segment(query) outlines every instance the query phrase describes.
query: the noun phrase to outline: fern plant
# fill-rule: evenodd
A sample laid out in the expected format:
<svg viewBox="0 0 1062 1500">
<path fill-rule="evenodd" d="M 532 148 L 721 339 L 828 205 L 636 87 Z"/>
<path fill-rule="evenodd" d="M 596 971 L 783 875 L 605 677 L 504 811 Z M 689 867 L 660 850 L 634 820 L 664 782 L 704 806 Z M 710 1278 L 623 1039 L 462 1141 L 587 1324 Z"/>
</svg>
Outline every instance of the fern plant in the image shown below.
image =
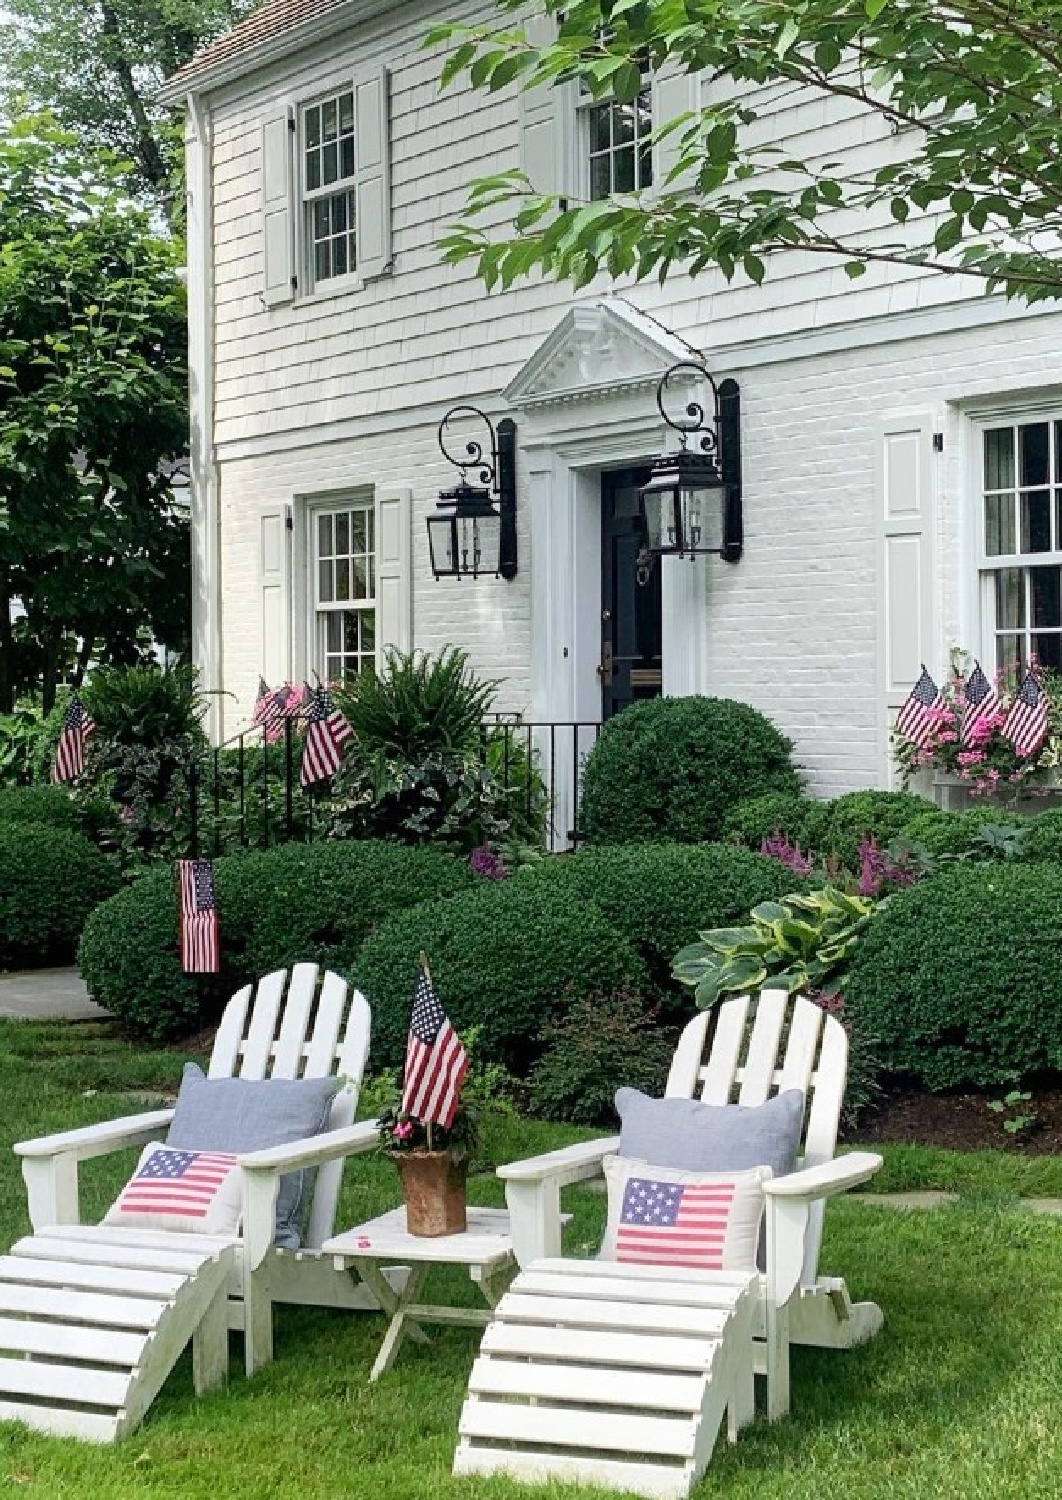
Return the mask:
<svg viewBox="0 0 1062 1500">
<path fill-rule="evenodd" d="M 437 754 L 471 755 L 479 749 L 482 722 L 490 710 L 499 683 L 477 678 L 469 668 L 467 655 L 457 647 L 446 647 L 436 655 L 421 652 L 401 653 L 391 647 L 386 653 L 384 670 L 378 677 L 367 672 L 335 693 L 336 700 L 355 733 L 361 749 L 369 755 L 379 753 L 412 763 Z"/>
</svg>

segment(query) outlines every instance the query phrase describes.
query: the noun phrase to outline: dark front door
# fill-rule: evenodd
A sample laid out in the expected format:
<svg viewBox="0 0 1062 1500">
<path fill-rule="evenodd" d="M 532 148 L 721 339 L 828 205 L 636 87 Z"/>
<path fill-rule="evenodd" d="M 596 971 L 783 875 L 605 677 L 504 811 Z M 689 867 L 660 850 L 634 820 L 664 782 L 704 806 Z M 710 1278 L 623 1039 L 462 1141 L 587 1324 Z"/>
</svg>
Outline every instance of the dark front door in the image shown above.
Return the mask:
<svg viewBox="0 0 1062 1500">
<path fill-rule="evenodd" d="M 638 582 L 638 556 L 647 535 L 639 501 L 639 488 L 649 480 L 649 471 L 643 468 L 604 473 L 602 477 L 602 659 L 603 716 L 605 720 L 637 700 L 659 696 L 662 689 L 662 626 L 660 565 L 653 566 L 644 584 Z"/>
</svg>

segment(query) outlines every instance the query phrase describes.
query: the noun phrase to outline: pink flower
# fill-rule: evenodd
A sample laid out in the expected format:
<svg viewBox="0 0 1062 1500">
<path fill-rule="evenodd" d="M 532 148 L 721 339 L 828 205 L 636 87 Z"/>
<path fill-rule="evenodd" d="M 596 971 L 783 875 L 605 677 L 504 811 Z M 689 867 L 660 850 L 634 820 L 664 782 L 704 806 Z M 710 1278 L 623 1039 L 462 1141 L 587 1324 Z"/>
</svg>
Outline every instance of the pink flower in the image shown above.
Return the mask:
<svg viewBox="0 0 1062 1500">
<path fill-rule="evenodd" d="M 411 1120 L 407 1120 L 396 1125 L 393 1132 L 394 1137 L 397 1141 L 404 1142 L 410 1140 L 414 1133 L 414 1124 Z"/>
<path fill-rule="evenodd" d="M 967 750 L 959 753 L 957 757 L 958 764 L 965 769 L 984 762 L 986 757 L 983 751 L 979 750 Z"/>
</svg>

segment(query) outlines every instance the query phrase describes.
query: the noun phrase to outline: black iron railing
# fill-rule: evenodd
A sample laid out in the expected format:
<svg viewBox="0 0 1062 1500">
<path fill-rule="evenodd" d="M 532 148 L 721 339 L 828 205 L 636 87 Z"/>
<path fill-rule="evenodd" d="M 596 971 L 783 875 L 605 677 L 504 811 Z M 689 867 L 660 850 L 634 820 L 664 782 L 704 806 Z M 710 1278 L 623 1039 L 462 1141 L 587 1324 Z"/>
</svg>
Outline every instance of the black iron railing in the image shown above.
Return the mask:
<svg viewBox="0 0 1062 1500">
<path fill-rule="evenodd" d="M 247 730 L 194 758 L 188 772 L 190 857 L 213 857 L 239 849 L 260 848 L 296 841 L 311 842 L 324 836 L 328 823 L 329 783 L 305 789 L 301 783 L 303 735 L 295 722 L 288 718 L 271 744 L 265 726 Z M 509 795 L 515 835 L 524 841 L 538 843 L 550 852 L 560 852 L 578 842 L 582 764 L 601 731 L 600 723 L 567 721 L 533 722 L 516 715 L 498 714 L 481 726 L 480 757 Z"/>
</svg>

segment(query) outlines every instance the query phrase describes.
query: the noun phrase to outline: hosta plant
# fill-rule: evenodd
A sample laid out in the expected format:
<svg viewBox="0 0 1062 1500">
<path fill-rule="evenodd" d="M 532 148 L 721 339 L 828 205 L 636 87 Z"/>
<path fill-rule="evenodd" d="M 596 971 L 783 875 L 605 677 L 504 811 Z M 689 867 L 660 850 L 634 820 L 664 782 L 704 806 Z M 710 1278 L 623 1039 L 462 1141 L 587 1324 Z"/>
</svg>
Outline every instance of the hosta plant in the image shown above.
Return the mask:
<svg viewBox="0 0 1062 1500">
<path fill-rule="evenodd" d="M 726 995 L 754 991 L 766 986 L 792 992 L 813 990 L 826 999 L 839 993 L 851 958 L 878 903 L 867 897 L 849 894 L 831 885 L 810 893 L 762 903 L 752 910 L 748 926 L 714 929 L 700 934 L 700 940 L 683 948 L 673 959 L 673 978 L 693 991 L 699 1008 L 708 1008 Z"/>
</svg>

